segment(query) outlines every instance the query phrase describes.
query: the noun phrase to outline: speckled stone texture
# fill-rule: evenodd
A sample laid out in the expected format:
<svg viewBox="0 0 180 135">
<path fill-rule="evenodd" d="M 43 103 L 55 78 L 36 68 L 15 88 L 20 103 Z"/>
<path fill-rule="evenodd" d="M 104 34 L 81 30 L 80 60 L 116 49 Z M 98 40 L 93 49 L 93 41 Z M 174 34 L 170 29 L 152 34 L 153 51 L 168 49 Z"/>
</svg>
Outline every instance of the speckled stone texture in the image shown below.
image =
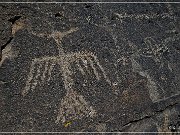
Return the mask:
<svg viewBox="0 0 180 135">
<path fill-rule="evenodd" d="M 8 4 L 0 3 L 0 44 L 2 52 L 0 64 L 0 131 L 3 132 L 108 132 L 173 132 L 180 132 L 180 43 L 180 4 L 165 3 L 153 4 L 138 4 L 86 3 L 48 3 L 31 4 L 19 3 Z"/>
</svg>

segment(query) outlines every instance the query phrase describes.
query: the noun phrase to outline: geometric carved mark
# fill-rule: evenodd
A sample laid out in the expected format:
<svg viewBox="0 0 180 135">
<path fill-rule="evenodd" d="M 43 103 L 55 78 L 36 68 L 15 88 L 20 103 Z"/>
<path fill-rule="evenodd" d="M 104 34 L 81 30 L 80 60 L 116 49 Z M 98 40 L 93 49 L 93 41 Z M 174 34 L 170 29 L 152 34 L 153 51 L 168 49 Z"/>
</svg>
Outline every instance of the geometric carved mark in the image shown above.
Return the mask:
<svg viewBox="0 0 180 135">
<path fill-rule="evenodd" d="M 167 51 L 168 51 L 168 47 L 166 46 L 164 42 L 162 42 L 159 44 L 151 37 L 146 37 L 144 40 L 145 44 L 143 45 L 147 47 L 143 50 L 142 51 L 140 55 L 146 57 L 152 57 L 155 61 L 156 62 L 160 62 L 162 58 L 162 54 Z"/>
<path fill-rule="evenodd" d="M 125 13 L 125 14 L 114 13 L 114 14 L 121 22 L 122 24 L 123 20 L 128 19 L 140 21 L 143 20 L 148 20 L 150 19 L 153 20 L 151 19 L 162 18 L 162 19 L 167 18 L 174 19 L 173 16 L 168 13 L 156 14 L 157 13 L 145 14 L 129 14 Z"/>
<path fill-rule="evenodd" d="M 144 71 L 139 63 L 132 57 L 131 61 L 133 70 L 135 71 L 133 72 L 137 72 L 142 76 L 143 76 L 147 78 L 147 86 L 149 93 L 150 99 L 151 97 L 152 102 L 155 102 L 165 97 L 163 96 L 165 95 L 161 95 L 159 92 L 158 87 L 158 85 L 160 89 L 161 88 L 160 91 L 161 89 L 161 93 L 164 93 L 164 91 L 155 81 L 154 83 L 153 77 L 152 79 L 151 76 L 146 72 L 148 71 Z"/>
<path fill-rule="evenodd" d="M 144 49 L 140 49 L 136 52 L 140 53 L 138 54 L 145 57 L 149 57 L 153 58 L 155 62 L 160 63 L 162 64 L 159 66 L 163 65 L 163 60 L 162 62 L 163 54 L 163 53 L 168 52 L 168 43 L 173 42 L 179 40 L 179 35 L 174 35 L 176 36 L 165 38 L 161 43 L 157 43 L 152 37 L 147 37 L 144 39 L 145 45 L 144 43 L 145 48 Z M 131 60 L 134 70 L 138 70 L 136 71 L 140 73 L 140 75 L 145 76 L 148 80 L 147 85 L 149 90 L 150 98 L 151 98 L 153 102 L 158 102 L 163 99 L 165 99 L 164 91 L 162 86 L 154 81 L 152 77 L 149 75 L 147 71 L 143 71 L 141 65 L 132 58 L 132 60 Z M 176 94 L 172 95 L 173 96 L 174 96 L 179 93 L 177 91 Z"/>
</svg>

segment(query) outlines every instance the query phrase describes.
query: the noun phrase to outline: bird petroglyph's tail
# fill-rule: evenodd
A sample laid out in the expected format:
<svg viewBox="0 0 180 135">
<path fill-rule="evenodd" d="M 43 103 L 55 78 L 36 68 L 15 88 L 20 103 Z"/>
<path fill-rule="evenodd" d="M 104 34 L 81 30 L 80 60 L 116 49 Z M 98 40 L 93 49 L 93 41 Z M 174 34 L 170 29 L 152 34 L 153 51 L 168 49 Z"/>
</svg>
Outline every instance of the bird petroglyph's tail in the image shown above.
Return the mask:
<svg viewBox="0 0 180 135">
<path fill-rule="evenodd" d="M 82 119 L 84 117 L 92 117 L 96 116 L 96 112 L 86 101 L 83 96 L 78 94 L 78 93 L 73 90 L 69 90 L 71 91 L 67 91 L 66 96 L 62 99 L 59 110 L 57 118 L 55 122 L 58 123 L 61 121 L 62 123 L 66 123 L 66 122 L 75 120 L 76 119 Z"/>
</svg>

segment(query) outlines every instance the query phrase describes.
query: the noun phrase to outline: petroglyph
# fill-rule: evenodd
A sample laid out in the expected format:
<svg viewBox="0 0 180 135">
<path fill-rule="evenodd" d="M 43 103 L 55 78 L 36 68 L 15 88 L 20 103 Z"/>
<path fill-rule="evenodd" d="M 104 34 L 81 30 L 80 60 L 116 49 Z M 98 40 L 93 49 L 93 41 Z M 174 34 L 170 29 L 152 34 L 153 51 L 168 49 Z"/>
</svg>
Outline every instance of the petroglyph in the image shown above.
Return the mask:
<svg viewBox="0 0 180 135">
<path fill-rule="evenodd" d="M 174 35 L 176 36 L 166 38 L 159 43 L 158 43 L 151 37 L 146 37 L 144 40 L 145 43 L 143 44 L 144 48 L 144 49 L 139 50 L 140 55 L 146 57 L 152 57 L 155 61 L 156 62 L 161 62 L 162 56 L 163 58 L 163 53 L 168 52 L 169 52 L 168 46 L 167 44 L 171 42 L 173 42 L 179 40 L 179 33 L 178 35 Z"/>
<path fill-rule="evenodd" d="M 151 77 L 147 71 L 143 71 L 143 70 L 140 64 L 135 60 L 137 56 L 138 57 L 140 56 L 138 55 L 145 57 L 149 57 L 153 59 L 157 64 L 158 62 L 160 66 L 164 65 L 163 62 L 163 53 L 168 52 L 169 52 L 168 45 L 166 44 L 179 40 L 179 36 L 178 35 L 174 35 L 176 36 L 166 38 L 159 43 L 156 41 L 151 37 L 146 37 L 144 40 L 143 49 L 135 50 L 136 54 L 134 54 L 131 56 L 131 60 L 132 66 L 134 72 L 138 72 L 141 75 L 147 78 L 147 87 L 149 91 L 150 97 L 153 102 L 157 102 L 161 100 L 166 98 L 164 94 L 165 93 L 165 89 L 164 91 L 163 86 L 155 82 L 153 78 Z M 171 66 L 170 68 L 168 64 L 168 68 L 172 71 Z M 176 94 L 178 93 L 177 91 Z"/>
<path fill-rule="evenodd" d="M 12 59 L 18 56 L 19 52 L 18 50 L 14 50 L 12 47 L 12 44 L 8 44 L 2 51 L 2 58 L 0 62 L 0 66 L 3 64 L 6 59 Z"/>
<path fill-rule="evenodd" d="M 159 133 L 160 132 L 170 132 L 169 126 L 170 124 L 170 118 L 169 113 L 170 115 L 170 110 L 166 110 L 159 116 L 159 120 L 161 117 L 162 121 L 161 123 L 156 122 L 157 128 Z"/>
<path fill-rule="evenodd" d="M 162 54 L 167 51 L 168 51 L 168 47 L 164 44 L 164 41 L 159 44 L 151 37 L 148 37 L 144 39 L 145 45 L 144 43 L 145 49 L 143 50 L 142 48 L 142 51 L 140 55 L 146 57 L 152 57 L 155 61 L 156 62 L 160 62 L 162 58 Z"/>
<path fill-rule="evenodd" d="M 71 66 L 74 62 L 81 74 L 85 76 L 85 71 L 89 71 L 88 73 L 90 73 L 90 67 L 91 68 L 97 80 L 103 79 L 104 78 L 105 79 L 107 83 L 111 84 L 111 82 L 108 77 L 104 69 L 101 65 L 96 55 L 91 52 L 85 52 L 87 51 L 82 52 L 70 53 L 65 53 L 62 47 L 61 46 L 61 41 L 63 37 L 77 30 L 77 28 L 73 28 L 68 31 L 64 32 L 55 32 L 51 34 L 50 35 L 41 33 L 40 34 L 32 33 L 35 35 L 41 37 L 53 38 L 56 41 L 57 47 L 59 51 L 59 55 L 58 56 L 46 57 L 37 58 L 33 59 L 30 68 L 30 70 L 26 84 L 26 85 L 22 93 L 23 96 L 27 95 L 30 90 L 33 91 L 35 90 L 37 86 L 42 84 L 51 80 L 51 74 L 55 66 L 55 65 L 59 65 L 59 71 L 61 74 L 63 79 L 64 87 L 65 88 L 67 92 L 65 96 L 61 102 L 59 112 L 57 118 L 56 123 L 62 122 L 62 123 L 76 119 L 80 119 L 87 116 L 94 117 L 96 113 L 96 112 L 85 100 L 82 95 L 77 95 L 79 94 L 74 91 L 73 85 L 74 87 L 74 81 L 72 77 L 73 73 L 73 71 Z"/>
<path fill-rule="evenodd" d="M 157 13 L 147 14 L 129 14 L 125 13 L 125 14 L 114 13 L 115 16 L 116 14 L 117 18 L 119 18 L 121 22 L 126 19 L 130 19 L 141 20 L 147 19 L 145 20 L 150 19 L 163 18 L 161 19 L 166 18 L 174 19 L 174 17 L 168 13 L 156 14 Z"/>
<path fill-rule="evenodd" d="M 158 86 L 156 82 L 153 81 L 153 80 L 147 72 L 143 71 L 141 66 L 138 62 L 137 63 L 133 57 L 131 59 L 132 67 L 134 71 L 134 72 L 138 72 L 141 76 L 143 76 L 147 78 L 147 86 L 151 100 L 154 102 L 158 101 L 163 98 L 165 97 L 161 97 L 163 96 L 159 94 Z M 161 88 L 162 93 L 164 92 L 163 88 L 162 90 Z"/>
<path fill-rule="evenodd" d="M 173 37 L 169 37 L 165 39 L 164 39 L 162 43 L 164 44 L 168 44 L 167 43 L 176 41 L 180 39 L 180 34 L 176 34 L 178 35 L 174 35 Z"/>
<path fill-rule="evenodd" d="M 12 35 L 15 35 L 16 32 L 24 28 L 25 25 L 24 22 L 20 21 L 16 21 L 12 26 Z"/>
<path fill-rule="evenodd" d="M 92 117 L 94 117 L 96 114 L 95 110 L 86 102 L 82 95 L 78 95 L 75 91 L 71 90 L 69 92 L 68 90 L 66 96 L 62 99 L 61 104 L 57 118 L 56 123 L 59 123 L 60 120 L 63 124 L 64 123 L 69 122 L 74 120 L 78 118 L 79 119 L 81 119 L 86 116 L 87 118 L 87 116 Z"/>
</svg>

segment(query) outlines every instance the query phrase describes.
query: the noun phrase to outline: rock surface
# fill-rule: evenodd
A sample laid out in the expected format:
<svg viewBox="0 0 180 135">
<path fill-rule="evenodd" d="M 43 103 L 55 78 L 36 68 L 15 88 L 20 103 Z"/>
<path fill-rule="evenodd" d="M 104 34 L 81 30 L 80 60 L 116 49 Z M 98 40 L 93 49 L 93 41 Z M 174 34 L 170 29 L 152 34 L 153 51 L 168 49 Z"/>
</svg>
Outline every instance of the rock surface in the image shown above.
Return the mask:
<svg viewBox="0 0 180 135">
<path fill-rule="evenodd" d="M 0 132 L 87 132 L 175 132 L 180 131 L 180 43 L 180 4 L 112 4 L 92 3 L 86 4 L 70 3 L 33 4 L 17 3 L 9 4 L 1 3 L 0 6 L 0 40 L 2 53 L 0 65 Z"/>
</svg>

